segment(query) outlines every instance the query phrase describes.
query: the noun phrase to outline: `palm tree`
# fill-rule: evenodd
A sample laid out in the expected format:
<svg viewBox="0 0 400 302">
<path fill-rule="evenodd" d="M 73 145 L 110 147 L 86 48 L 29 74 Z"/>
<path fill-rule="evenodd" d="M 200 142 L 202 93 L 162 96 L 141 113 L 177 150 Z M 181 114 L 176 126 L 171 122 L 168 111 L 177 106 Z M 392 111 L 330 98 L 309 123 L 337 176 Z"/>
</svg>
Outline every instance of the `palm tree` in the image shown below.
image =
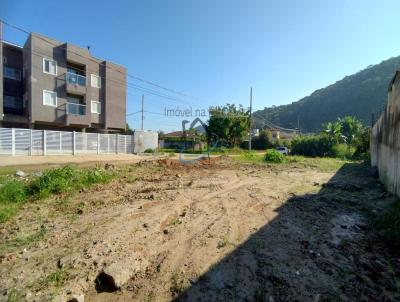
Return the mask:
<svg viewBox="0 0 400 302">
<path fill-rule="evenodd" d="M 341 129 L 342 131 L 342 126 L 340 122 L 329 122 L 325 124 L 324 127 L 325 128 L 324 133 L 326 133 L 332 143 L 337 143 L 341 141 L 342 140 Z"/>
</svg>

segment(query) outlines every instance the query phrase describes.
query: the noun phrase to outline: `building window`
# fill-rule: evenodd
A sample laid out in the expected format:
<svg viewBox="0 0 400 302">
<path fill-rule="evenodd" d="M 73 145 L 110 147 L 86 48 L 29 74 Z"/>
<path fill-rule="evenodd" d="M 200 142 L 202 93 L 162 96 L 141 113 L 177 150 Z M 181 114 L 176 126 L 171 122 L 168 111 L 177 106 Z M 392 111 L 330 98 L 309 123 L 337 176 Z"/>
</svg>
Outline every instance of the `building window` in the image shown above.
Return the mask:
<svg viewBox="0 0 400 302">
<path fill-rule="evenodd" d="M 9 67 L 4 67 L 4 78 L 6 78 L 16 80 L 21 80 L 21 72 L 20 70 Z"/>
<path fill-rule="evenodd" d="M 56 107 L 57 105 L 57 93 L 52 91 L 43 90 L 43 105 L 51 106 Z"/>
<path fill-rule="evenodd" d="M 101 112 L 101 103 L 96 101 L 91 101 L 91 112 L 93 113 L 100 114 Z"/>
<path fill-rule="evenodd" d="M 11 96 L 7 96 L 7 94 L 4 98 L 4 107 L 6 108 L 19 110 L 22 109 L 22 102 L 20 97 Z"/>
<path fill-rule="evenodd" d="M 91 86 L 97 88 L 101 88 L 101 77 L 93 74 L 91 74 Z"/>
<path fill-rule="evenodd" d="M 43 72 L 49 74 L 53 75 L 57 75 L 57 62 L 53 60 L 49 59 L 43 58 Z"/>
</svg>

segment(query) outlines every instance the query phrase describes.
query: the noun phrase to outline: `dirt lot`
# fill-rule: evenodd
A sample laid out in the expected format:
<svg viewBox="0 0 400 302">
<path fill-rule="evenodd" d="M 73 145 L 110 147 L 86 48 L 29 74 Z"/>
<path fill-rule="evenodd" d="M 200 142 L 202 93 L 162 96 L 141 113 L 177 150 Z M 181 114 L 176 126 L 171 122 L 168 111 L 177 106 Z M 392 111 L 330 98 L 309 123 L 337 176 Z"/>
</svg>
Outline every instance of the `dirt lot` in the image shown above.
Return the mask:
<svg viewBox="0 0 400 302">
<path fill-rule="evenodd" d="M 346 163 L 339 170 L 322 168 L 317 165 L 256 165 L 239 163 L 230 159 L 205 160 L 191 165 L 182 165 L 176 161 L 165 159 L 158 162 L 137 164 L 119 168 L 120 177 L 108 185 L 101 185 L 70 195 L 59 196 L 25 206 L 15 219 L 1 226 L 0 267 L 0 299 L 14 301 L 84 301 L 122 301 L 343 301 L 400 301 L 398 282 L 399 260 L 390 253 L 370 223 L 370 217 L 395 198 L 386 195 L 370 170 L 360 163 Z"/>
</svg>

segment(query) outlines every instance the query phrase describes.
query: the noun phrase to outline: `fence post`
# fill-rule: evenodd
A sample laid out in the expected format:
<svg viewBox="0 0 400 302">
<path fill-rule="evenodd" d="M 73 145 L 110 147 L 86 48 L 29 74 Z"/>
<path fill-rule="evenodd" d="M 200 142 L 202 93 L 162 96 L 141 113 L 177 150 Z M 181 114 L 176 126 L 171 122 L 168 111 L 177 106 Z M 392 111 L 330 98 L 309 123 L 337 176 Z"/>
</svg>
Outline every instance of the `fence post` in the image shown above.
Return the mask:
<svg viewBox="0 0 400 302">
<path fill-rule="evenodd" d="M 32 129 L 28 129 L 30 130 L 30 138 L 29 151 L 29 155 L 32 156 L 33 154 L 32 155 L 33 151 L 32 153 L 33 145 L 33 131 Z"/>
<path fill-rule="evenodd" d="M 12 156 L 15 156 L 15 128 L 13 128 L 11 129 L 12 135 L 11 141 L 12 145 Z"/>
<path fill-rule="evenodd" d="M 110 134 L 107 134 L 107 153 L 110 153 Z"/>
<path fill-rule="evenodd" d="M 43 130 L 43 155 L 46 156 L 47 154 L 47 149 L 46 134 L 46 130 Z"/>
<path fill-rule="evenodd" d="M 61 155 L 62 153 L 62 134 L 60 130 L 59 132 L 59 149 Z"/>
<path fill-rule="evenodd" d="M 124 136 L 125 146 L 125 153 L 127 153 L 127 149 L 126 138 L 127 138 L 125 134 Z"/>
<path fill-rule="evenodd" d="M 97 133 L 97 154 L 101 153 L 100 152 L 100 133 Z"/>
<path fill-rule="evenodd" d="M 87 154 L 88 152 L 88 138 L 87 133 L 83 133 L 85 138 L 84 140 L 85 142 L 85 149 L 84 149 Z"/>
<path fill-rule="evenodd" d="M 75 131 L 73 131 L 72 146 L 72 154 L 75 155 L 76 153 L 76 135 Z"/>
<path fill-rule="evenodd" d="M 119 141 L 118 134 L 116 134 L 116 154 L 118 154 L 118 153 L 119 149 L 118 151 L 119 147 Z"/>
</svg>

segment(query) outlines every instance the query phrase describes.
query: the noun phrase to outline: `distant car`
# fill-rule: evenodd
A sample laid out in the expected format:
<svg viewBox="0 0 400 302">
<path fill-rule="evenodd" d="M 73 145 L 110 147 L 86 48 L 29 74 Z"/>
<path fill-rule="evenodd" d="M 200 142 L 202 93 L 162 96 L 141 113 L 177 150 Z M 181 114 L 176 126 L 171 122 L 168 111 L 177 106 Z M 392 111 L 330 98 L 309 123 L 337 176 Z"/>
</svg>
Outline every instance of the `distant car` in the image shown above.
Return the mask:
<svg viewBox="0 0 400 302">
<path fill-rule="evenodd" d="M 289 149 L 286 147 L 277 147 L 276 150 L 281 153 L 285 155 L 288 155 L 289 153 Z"/>
</svg>

